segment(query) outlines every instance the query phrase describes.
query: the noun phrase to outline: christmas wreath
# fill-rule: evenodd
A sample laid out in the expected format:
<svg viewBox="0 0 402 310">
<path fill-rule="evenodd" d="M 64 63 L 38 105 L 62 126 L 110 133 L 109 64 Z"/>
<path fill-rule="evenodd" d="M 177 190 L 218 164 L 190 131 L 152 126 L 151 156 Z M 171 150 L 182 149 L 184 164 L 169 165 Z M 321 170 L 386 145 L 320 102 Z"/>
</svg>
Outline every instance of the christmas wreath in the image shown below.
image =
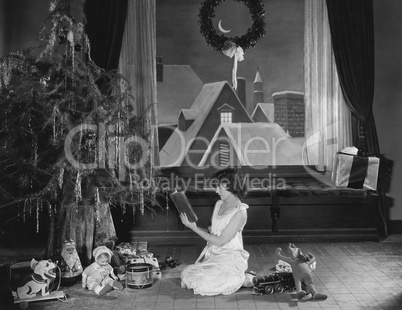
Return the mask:
<svg viewBox="0 0 402 310">
<path fill-rule="evenodd" d="M 259 40 L 265 35 L 265 22 L 264 17 L 265 13 L 263 5 L 261 0 L 233 0 L 239 2 L 243 2 L 249 10 L 253 21 L 252 25 L 243 36 L 228 37 L 218 33 L 213 25 L 212 18 L 215 17 L 215 9 L 218 5 L 227 0 L 205 0 L 202 5 L 198 17 L 199 17 L 200 31 L 205 38 L 206 42 L 216 50 L 221 51 L 225 48 L 228 42 L 232 42 L 244 50 L 251 47 L 254 47 Z"/>
</svg>

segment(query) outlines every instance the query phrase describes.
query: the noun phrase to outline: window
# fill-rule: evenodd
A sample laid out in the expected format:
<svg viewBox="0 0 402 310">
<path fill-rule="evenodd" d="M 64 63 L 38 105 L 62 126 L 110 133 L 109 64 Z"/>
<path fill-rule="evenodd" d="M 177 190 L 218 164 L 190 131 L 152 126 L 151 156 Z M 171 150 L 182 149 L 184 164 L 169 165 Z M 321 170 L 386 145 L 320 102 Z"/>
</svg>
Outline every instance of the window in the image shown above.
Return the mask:
<svg viewBox="0 0 402 310">
<path fill-rule="evenodd" d="M 219 144 L 219 165 L 222 166 L 229 166 L 230 160 L 230 148 L 228 143 L 224 142 L 220 143 Z"/>
<path fill-rule="evenodd" d="M 220 116 L 221 123 L 232 123 L 232 112 L 222 112 L 221 111 Z"/>
<path fill-rule="evenodd" d="M 319 158 L 326 166 L 331 167 L 330 160 L 334 153 L 332 145 L 327 147 L 327 141 L 336 136 L 331 133 L 335 130 L 345 130 L 336 117 L 334 122 L 327 116 L 333 111 L 331 103 L 342 95 L 334 92 L 334 96 L 329 96 L 328 92 L 333 90 L 332 86 L 322 88 L 322 94 L 312 93 L 312 82 L 306 90 L 304 80 L 308 72 L 304 65 L 304 61 L 313 57 L 312 51 L 304 55 L 305 39 L 315 43 L 317 35 L 323 36 L 324 41 L 317 53 L 330 46 L 329 37 L 326 33 L 328 29 L 317 28 L 317 18 L 312 6 L 322 9 L 322 13 L 326 13 L 325 1 L 306 0 L 302 1 L 291 0 L 289 1 L 275 1 L 275 13 L 265 20 L 271 27 L 271 40 L 259 40 L 257 45 L 259 52 L 245 55 L 247 62 L 238 62 L 238 76 L 245 78 L 245 89 L 238 88 L 235 93 L 250 117 L 258 104 L 273 105 L 274 121 L 262 136 L 262 132 L 257 132 L 259 139 L 264 137 L 262 149 L 267 149 L 267 143 L 272 155 L 275 151 L 276 165 L 315 165 L 315 158 Z M 230 63 L 226 57 L 201 57 L 193 50 L 210 49 L 203 40 L 191 40 L 190 45 L 188 38 L 199 37 L 199 29 L 193 26 L 186 37 L 182 35 L 183 25 L 188 23 L 187 15 L 177 15 L 174 21 L 170 20 L 170 12 L 190 9 L 196 11 L 200 9 L 199 1 L 176 1 L 178 5 L 172 6 L 166 1 L 156 0 L 157 5 L 156 16 L 156 42 L 158 55 L 168 59 L 172 65 L 163 65 L 162 59 L 158 58 L 158 64 L 164 67 L 164 83 L 158 82 L 159 111 L 167 111 L 176 117 L 178 109 L 188 108 L 199 91 L 201 86 L 184 87 L 183 82 L 195 80 L 194 75 L 198 75 L 204 85 L 218 91 L 219 83 L 226 82 L 231 74 L 229 67 L 223 66 L 223 62 Z M 212 99 L 221 104 L 213 113 L 218 124 L 233 123 L 250 123 L 239 130 L 240 134 L 236 135 L 240 139 L 255 139 L 255 122 L 238 118 L 234 107 L 239 108 L 237 104 L 233 104 L 231 96 L 224 94 L 211 92 L 211 97 L 200 98 L 199 104 L 209 103 Z M 241 25 L 245 30 L 250 19 L 250 12 L 239 2 L 235 16 Z M 237 4 L 230 1 L 219 6 L 219 18 L 230 19 Z M 176 111 L 169 102 L 175 102 L 177 94 L 181 98 L 190 98 L 181 106 L 177 106 Z M 311 66 L 329 74 L 335 67 L 329 62 L 325 62 L 329 68 L 318 65 Z M 325 145 L 319 157 L 316 137 L 320 137 Z M 312 103 L 311 97 L 317 101 L 321 108 L 309 107 L 307 119 L 307 102 Z M 309 19 L 306 27 L 304 10 L 307 3 L 309 7 Z M 329 107 L 321 105 L 323 96 L 329 99 Z M 273 94 L 280 94 L 287 98 L 274 99 Z M 318 123 L 317 128 L 305 123 L 306 121 Z M 284 29 L 291 34 L 283 41 Z M 272 39 L 278 43 L 273 50 Z M 188 66 L 189 71 L 184 71 L 182 65 Z M 172 23 L 170 28 L 165 27 L 167 23 Z M 311 72 L 318 77 L 316 70 Z M 322 24 L 325 19 L 318 19 Z M 161 109 L 164 104 L 169 107 Z M 324 56 L 332 56 L 326 52 Z M 262 90 L 262 98 L 258 93 Z M 315 45 L 311 44 L 313 52 Z M 326 156 L 324 161 L 321 154 Z M 173 83 L 167 85 L 168 80 Z M 306 139 L 310 139 L 307 144 Z M 309 156 L 304 156 L 308 152 Z"/>
</svg>

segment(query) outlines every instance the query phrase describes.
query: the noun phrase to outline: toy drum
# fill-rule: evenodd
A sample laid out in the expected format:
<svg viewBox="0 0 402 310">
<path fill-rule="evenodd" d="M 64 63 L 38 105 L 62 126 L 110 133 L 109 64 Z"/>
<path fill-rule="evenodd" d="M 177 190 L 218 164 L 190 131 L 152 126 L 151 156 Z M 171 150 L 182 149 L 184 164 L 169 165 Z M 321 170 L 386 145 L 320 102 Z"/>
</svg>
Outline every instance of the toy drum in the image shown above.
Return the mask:
<svg viewBox="0 0 402 310">
<path fill-rule="evenodd" d="M 127 265 L 126 272 L 126 286 L 131 288 L 140 289 L 151 287 L 153 284 L 152 274 L 152 270 L 153 266 L 151 264 L 141 263 L 134 263 L 136 264 L 131 264 Z"/>
</svg>

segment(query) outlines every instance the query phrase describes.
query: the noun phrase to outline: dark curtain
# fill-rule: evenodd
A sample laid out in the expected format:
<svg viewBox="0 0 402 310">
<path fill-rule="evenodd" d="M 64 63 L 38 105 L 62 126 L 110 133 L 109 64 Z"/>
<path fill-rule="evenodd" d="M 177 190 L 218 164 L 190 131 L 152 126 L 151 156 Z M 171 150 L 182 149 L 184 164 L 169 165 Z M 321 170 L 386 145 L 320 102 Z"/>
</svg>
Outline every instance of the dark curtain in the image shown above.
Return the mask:
<svg viewBox="0 0 402 310">
<path fill-rule="evenodd" d="M 357 125 L 360 125 L 361 129 L 357 131 L 357 137 L 365 137 L 365 144 L 355 140 L 356 146 L 360 146 L 365 151 L 379 155 L 379 147 L 372 108 L 374 92 L 374 36 L 373 5 L 372 0 L 327 0 L 327 5 L 332 44 L 340 83 L 346 103 L 358 120 Z"/>
<path fill-rule="evenodd" d="M 381 157 L 378 138 L 373 113 L 374 79 L 374 27 L 373 4 L 372 0 L 326 0 L 331 37 L 334 55 L 341 87 L 346 102 L 356 119 L 353 123 L 357 127 L 354 131 L 354 140 L 355 146 L 360 147 L 363 151 Z M 383 181 L 381 169 L 378 184 L 379 204 L 380 214 L 384 222 L 380 232 L 387 235 L 386 226 L 384 216 L 384 208 L 385 194 L 382 187 Z"/>
<path fill-rule="evenodd" d="M 118 68 L 120 53 L 127 12 L 128 0 L 86 0 L 85 3 L 84 8 L 86 20 L 86 30 L 91 46 L 91 57 L 95 64 L 107 71 L 114 70 Z"/>
</svg>

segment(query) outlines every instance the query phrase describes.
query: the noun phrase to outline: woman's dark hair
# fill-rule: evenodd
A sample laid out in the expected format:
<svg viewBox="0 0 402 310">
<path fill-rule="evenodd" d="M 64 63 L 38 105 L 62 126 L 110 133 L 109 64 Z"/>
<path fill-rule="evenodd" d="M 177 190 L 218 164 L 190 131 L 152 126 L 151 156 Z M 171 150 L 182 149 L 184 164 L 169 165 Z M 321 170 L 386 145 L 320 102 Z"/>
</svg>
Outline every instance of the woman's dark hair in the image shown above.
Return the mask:
<svg viewBox="0 0 402 310">
<path fill-rule="evenodd" d="M 212 177 L 213 181 L 217 186 L 222 184 L 226 184 L 228 190 L 239 198 L 242 198 L 246 196 L 248 190 L 245 178 L 244 178 L 242 173 L 239 169 L 235 168 L 226 168 L 215 173 Z"/>
</svg>

